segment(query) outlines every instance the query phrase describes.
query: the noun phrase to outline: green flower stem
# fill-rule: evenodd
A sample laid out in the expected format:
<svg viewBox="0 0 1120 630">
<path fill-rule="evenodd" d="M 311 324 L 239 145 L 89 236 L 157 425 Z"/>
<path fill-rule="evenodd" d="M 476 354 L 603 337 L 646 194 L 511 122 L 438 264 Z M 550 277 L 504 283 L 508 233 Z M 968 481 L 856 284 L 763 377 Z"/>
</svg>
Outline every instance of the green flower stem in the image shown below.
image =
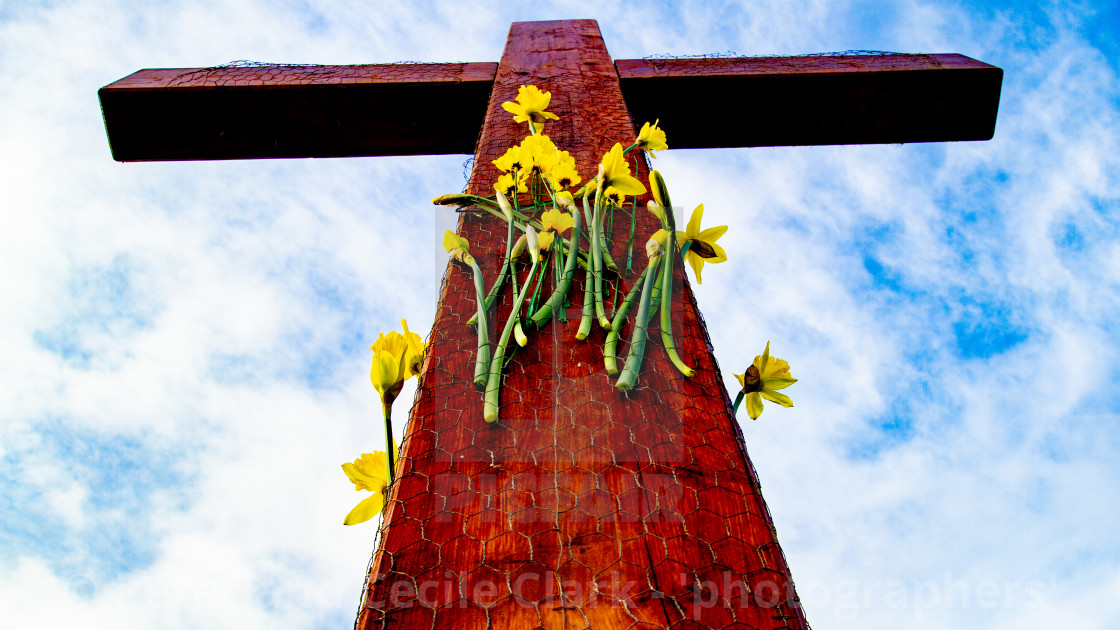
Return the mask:
<svg viewBox="0 0 1120 630">
<path fill-rule="evenodd" d="M 530 299 L 527 311 L 530 313 L 535 312 L 538 296 L 544 284 L 544 280 L 547 272 L 550 261 L 546 259 L 544 264 L 541 267 L 537 275 L 537 279 L 536 286 Z M 527 282 L 531 280 L 531 276 Z"/>
<path fill-rule="evenodd" d="M 736 414 L 739 407 L 742 402 L 745 398 L 745 394 L 746 395 L 744 391 L 739 391 L 734 402 L 733 407 L 733 415 Z"/>
<path fill-rule="evenodd" d="M 594 278 L 594 300 L 595 314 L 601 327 L 605 329 L 610 329 L 610 321 L 607 317 L 604 306 L 602 285 L 603 277 L 603 215 L 601 206 L 602 198 L 602 190 L 600 186 L 597 192 L 594 208 L 591 251 L 593 256 Z"/>
<path fill-rule="evenodd" d="M 496 202 L 482 197 L 472 196 L 475 200 L 475 206 L 495 216 L 504 222 L 508 221 L 506 217 L 499 209 Z M 538 228 L 538 222 L 530 220 L 528 216 L 520 212 L 515 210 L 513 214 L 515 219 L 519 219 L 523 222 L 527 222 Z M 518 224 L 518 228 L 524 231 L 524 225 Z M 460 207 L 459 212 L 465 211 Z"/>
<path fill-rule="evenodd" d="M 613 375 L 618 372 L 616 350 L 618 340 L 620 336 L 621 329 L 637 295 L 644 283 L 644 279 L 650 273 L 653 260 L 649 264 L 634 281 L 632 288 L 625 297 L 614 317 L 611 328 L 607 335 L 604 347 L 604 364 L 608 374 Z"/>
<path fill-rule="evenodd" d="M 580 325 L 576 334 L 577 340 L 583 340 L 589 335 L 594 314 L 593 265 L 588 264 L 586 271 L 584 290 L 584 300 Z"/>
<path fill-rule="evenodd" d="M 692 245 L 692 240 L 686 242 L 684 246 L 680 250 L 680 257 L 683 262 Z"/>
<path fill-rule="evenodd" d="M 648 273 L 644 280 L 637 314 L 635 318 L 631 340 L 626 360 L 616 386 L 620 391 L 627 391 L 636 386 L 639 374 L 644 357 L 644 351 L 647 338 L 647 331 L 646 327 L 654 277 L 657 273 Z M 649 267 L 655 268 L 662 256 L 656 255 L 650 259 Z"/>
<path fill-rule="evenodd" d="M 633 197 L 633 200 L 630 215 L 631 213 L 631 219 L 630 230 L 627 245 L 626 270 L 629 273 L 632 269 L 633 248 L 635 235 L 636 223 L 636 215 L 637 197 Z"/>
<path fill-rule="evenodd" d="M 602 261 L 606 268 L 616 273 L 618 272 L 618 266 L 610 253 L 607 243 L 607 236 L 605 233 L 602 240 L 603 244 L 601 249 Z"/>
<path fill-rule="evenodd" d="M 395 466 L 394 457 L 396 452 L 393 435 L 391 417 L 391 412 L 392 402 L 383 405 L 383 411 L 387 443 L 388 477 L 390 485 L 395 478 Z"/>
<path fill-rule="evenodd" d="M 475 325 L 477 321 L 487 313 L 492 306 L 505 280 L 507 273 L 510 269 L 512 248 L 514 243 L 513 235 L 515 222 L 507 220 L 504 214 L 500 214 L 501 218 L 508 221 L 507 239 L 507 246 L 505 255 L 499 275 L 490 291 L 483 300 L 483 306 L 474 317 L 473 317 L 466 323 L 471 326 Z"/>
<path fill-rule="evenodd" d="M 665 247 L 670 253 L 666 258 L 666 264 L 662 267 L 661 292 L 660 325 L 662 342 L 667 354 L 671 361 L 685 377 L 691 377 L 695 374 L 694 370 L 683 362 L 677 350 L 673 336 L 671 310 L 673 291 L 673 262 L 678 252 L 675 235 L 675 220 L 672 208 L 668 206 L 663 209 L 669 228 L 667 232 Z"/>
<path fill-rule="evenodd" d="M 535 327 L 541 327 L 551 319 L 555 311 L 563 312 L 563 303 L 570 289 L 579 252 L 579 243 L 581 231 L 581 213 L 577 210 L 570 213 L 574 220 L 572 228 L 571 243 L 567 250 L 567 258 L 561 279 L 550 298 L 529 318 Z"/>
<path fill-rule="evenodd" d="M 473 271 L 473 276 L 476 295 L 476 316 L 478 340 L 476 366 L 474 376 L 474 384 L 481 387 L 486 384 L 487 373 L 490 357 L 488 322 L 488 317 L 485 310 L 484 283 L 482 273 L 475 260 L 471 258 L 470 265 Z"/>
<path fill-rule="evenodd" d="M 490 365 L 490 371 L 484 398 L 484 420 L 489 423 L 497 422 L 498 417 L 501 376 L 505 352 L 516 321 L 519 319 L 519 312 L 524 302 L 530 283 L 528 278 L 515 299 L 505 326 L 499 340 Z M 534 261 L 529 274 L 530 280 L 537 271 L 538 264 Z"/>
</svg>

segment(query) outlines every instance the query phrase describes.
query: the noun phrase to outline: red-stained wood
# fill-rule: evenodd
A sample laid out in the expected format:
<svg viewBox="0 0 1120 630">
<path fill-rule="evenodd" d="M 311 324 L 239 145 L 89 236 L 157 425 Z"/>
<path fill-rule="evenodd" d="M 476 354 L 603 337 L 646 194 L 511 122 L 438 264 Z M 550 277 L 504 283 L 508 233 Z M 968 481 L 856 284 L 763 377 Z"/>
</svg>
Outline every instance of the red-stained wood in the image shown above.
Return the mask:
<svg viewBox="0 0 1120 630">
<path fill-rule="evenodd" d="M 100 89 L 99 96 L 113 157 L 119 161 L 194 160 L 473 153 L 497 65 L 493 63 L 456 63 L 452 64 L 395 64 L 339 66 L 263 66 L 142 70 Z"/>
<path fill-rule="evenodd" d="M 696 148 L 926 142 L 990 139 L 994 133 L 1003 73 L 1001 69 L 958 54 L 913 55 L 886 54 L 786 57 L 616 60 L 624 95 L 635 120 L 660 120 L 664 128 L 672 130 L 672 148 Z"/>
<path fill-rule="evenodd" d="M 674 313 L 678 341 L 698 375 L 685 380 L 667 359 L 654 326 L 638 388 L 623 396 L 603 369 L 603 331 L 597 327 L 586 341 L 576 341 L 583 275 L 577 276 L 567 320 L 530 333 L 529 346 L 518 350 L 507 368 L 498 424 L 482 421 L 482 395 L 471 385 L 476 335 L 465 323 L 475 310 L 471 272 L 452 262 L 446 272 L 427 357 L 402 449 L 401 477 L 393 492 L 358 627 L 513 628 L 611 628 L 702 627 L 805 628 L 805 622 L 752 468 L 690 287 L 678 265 Z M 557 145 L 574 155 L 584 180 L 593 176 L 600 157 L 617 141 L 628 145 L 636 135 L 611 61 L 594 20 L 513 24 L 499 65 L 468 191 L 488 195 L 499 173 L 491 163 L 527 133 L 502 107 L 527 82 L 553 93 L 551 110 L 561 116 L 544 130 Z M 463 214 L 459 228 L 492 283 L 505 247 L 505 226 L 490 215 Z M 642 244 L 660 226 L 639 200 L 635 268 L 646 262 Z M 612 239 L 614 259 L 624 261 L 630 216 L 618 214 Z M 508 297 L 497 309 L 490 330 L 499 330 L 510 308 Z M 646 182 L 649 171 L 641 160 L 635 175 Z M 637 273 L 622 277 L 628 287 Z"/>
</svg>

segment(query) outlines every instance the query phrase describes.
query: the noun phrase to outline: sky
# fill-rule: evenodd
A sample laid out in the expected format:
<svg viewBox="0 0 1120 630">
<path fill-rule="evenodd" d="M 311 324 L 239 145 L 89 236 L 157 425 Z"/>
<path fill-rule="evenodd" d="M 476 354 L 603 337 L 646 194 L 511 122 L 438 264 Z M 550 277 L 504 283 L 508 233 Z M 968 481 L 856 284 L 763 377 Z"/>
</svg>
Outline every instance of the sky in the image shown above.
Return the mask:
<svg viewBox="0 0 1120 630">
<path fill-rule="evenodd" d="M 376 396 L 368 381 L 370 342 L 406 317 L 412 330 L 429 331 L 446 256 L 435 252 L 447 219 L 431 209 L 431 197 L 464 188 L 464 156 L 134 164 L 111 161 L 96 89 L 141 68 L 215 66 L 236 60 L 329 64 L 498 60 L 511 21 L 595 17 L 614 58 L 707 54 L 780 55 L 852 50 L 965 54 L 1005 69 L 996 135 L 990 142 L 663 152 L 656 162 L 681 206 L 705 205 L 705 225 L 727 225 L 727 263 L 707 267 L 696 291 L 727 384 L 766 343 L 793 367 L 792 409 L 771 409 L 742 427 L 809 621 L 814 628 L 1114 628 L 1120 625 L 1120 129 L 1120 7 L 1115 3 L 856 2 L 553 2 L 530 9 L 527 3 L 212 2 L 2 1 L 0 5 L 0 305 L 0 619 L 12 630 L 80 620 L 88 628 L 346 628 L 352 623 L 375 530 L 340 525 L 358 498 L 338 466 L 383 441 Z M 701 104 L 727 124 L 763 124 L 735 117 L 734 103 Z M 403 418 L 411 383 L 396 408 Z"/>
</svg>

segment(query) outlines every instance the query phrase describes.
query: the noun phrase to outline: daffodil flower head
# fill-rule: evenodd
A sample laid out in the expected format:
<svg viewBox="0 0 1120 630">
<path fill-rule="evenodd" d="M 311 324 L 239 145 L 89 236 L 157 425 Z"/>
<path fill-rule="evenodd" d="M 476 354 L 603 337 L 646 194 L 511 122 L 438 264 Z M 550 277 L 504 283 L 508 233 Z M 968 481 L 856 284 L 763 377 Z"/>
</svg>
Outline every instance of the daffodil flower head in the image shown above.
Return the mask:
<svg viewBox="0 0 1120 630">
<path fill-rule="evenodd" d="M 533 85 L 523 86 L 519 88 L 516 102 L 503 102 L 502 107 L 508 112 L 514 114 L 514 119 L 516 123 L 533 122 L 535 129 L 540 129 L 547 120 L 559 120 L 558 116 L 550 112 L 545 111 L 549 105 L 551 97 L 550 92 L 544 92 Z"/>
<path fill-rule="evenodd" d="M 515 194 L 528 192 L 528 188 L 526 184 L 526 178 L 521 176 L 520 173 L 515 177 L 512 173 L 505 173 L 499 177 L 494 187 L 507 196 L 511 196 Z"/>
<path fill-rule="evenodd" d="M 676 231 L 676 238 L 678 247 L 683 248 L 687 244 L 688 248 L 685 258 L 692 267 L 698 283 L 702 283 L 701 273 L 705 262 L 712 263 L 719 263 L 727 260 L 726 251 L 715 242 L 727 231 L 728 226 L 720 226 L 703 230 L 700 225 L 703 214 L 703 203 L 693 211 L 685 231 Z M 658 230 L 654 237 L 664 234 L 664 230 Z"/>
<path fill-rule="evenodd" d="M 388 482 L 388 464 L 385 451 L 377 451 L 373 453 L 364 453 L 352 463 L 342 463 L 342 469 L 349 479 L 355 486 L 356 491 L 370 491 L 371 495 L 357 504 L 346 516 L 343 524 L 349 526 L 370 520 L 384 509 Z"/>
<path fill-rule="evenodd" d="M 734 375 L 739 381 L 746 400 L 748 414 L 753 421 L 763 412 L 763 398 L 786 407 L 793 407 L 793 402 L 789 397 L 777 391 L 798 381 L 791 377 L 789 364 L 784 360 L 769 355 L 769 340 L 762 355 L 756 356 L 752 364 L 744 373 Z"/>
<path fill-rule="evenodd" d="M 603 190 L 613 187 L 623 194 L 632 195 L 640 195 L 646 193 L 646 188 L 640 181 L 632 176 L 629 165 L 626 160 L 620 143 L 615 143 L 611 150 L 604 156 L 599 166 L 599 179 Z"/>
<path fill-rule="evenodd" d="M 563 190 L 579 184 L 582 180 L 576 169 L 574 158 L 569 155 L 567 151 L 556 151 L 557 158 L 547 165 L 544 172 L 555 190 Z"/>
<path fill-rule="evenodd" d="M 548 251 L 555 237 L 562 234 L 574 225 L 574 219 L 570 214 L 564 213 L 556 208 L 552 208 L 540 215 L 540 219 L 542 226 L 542 230 L 537 236 L 541 251 Z"/>
<path fill-rule="evenodd" d="M 603 197 L 604 201 L 614 206 L 619 207 L 623 204 L 626 195 L 622 193 L 616 188 L 612 186 L 603 191 Z"/>
<path fill-rule="evenodd" d="M 443 245 L 453 259 L 469 265 L 473 261 L 473 257 L 469 254 L 469 241 L 450 230 L 446 230 L 443 240 Z"/>
<path fill-rule="evenodd" d="M 393 331 L 382 333 L 369 349 L 373 352 L 371 372 L 371 382 L 382 398 L 383 406 L 390 407 L 401 389 L 404 381 L 419 373 L 426 348 L 425 344 L 418 334 L 409 331 L 406 320 L 402 319 L 403 334 Z"/>
<path fill-rule="evenodd" d="M 668 147 L 666 143 L 666 133 L 658 127 L 659 118 L 652 125 L 647 122 L 643 124 L 635 143 L 641 150 L 645 150 L 652 158 L 656 158 L 654 152 L 660 150 L 666 150 Z"/>
</svg>

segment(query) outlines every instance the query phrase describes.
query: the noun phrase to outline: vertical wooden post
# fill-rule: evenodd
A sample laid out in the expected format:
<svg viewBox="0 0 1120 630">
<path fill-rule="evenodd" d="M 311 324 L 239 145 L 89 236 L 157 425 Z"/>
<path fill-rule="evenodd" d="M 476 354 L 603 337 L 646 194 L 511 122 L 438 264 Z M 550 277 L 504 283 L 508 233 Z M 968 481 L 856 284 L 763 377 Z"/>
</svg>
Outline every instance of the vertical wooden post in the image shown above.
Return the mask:
<svg viewBox="0 0 1120 630">
<path fill-rule="evenodd" d="M 685 380 L 670 363 L 656 339 L 650 343 L 639 387 L 624 396 L 613 386 L 602 365 L 602 329 L 583 342 L 574 339 L 578 316 L 535 332 L 507 366 L 499 423 L 488 425 L 482 421 L 482 395 L 471 385 L 476 335 L 465 323 L 475 311 L 470 272 L 448 265 L 429 350 L 403 446 L 400 477 L 393 491 L 358 626 L 362 628 L 571 628 L 728 627 L 741 622 L 757 628 L 806 627 L 781 553 L 690 288 L 678 268 L 674 306 L 678 342 L 698 373 Z M 618 76 L 594 20 L 513 23 L 497 73 L 468 191 L 488 196 L 499 174 L 491 162 L 527 133 L 499 105 L 515 99 L 520 85 L 532 84 L 552 93 L 552 110 L 562 118 L 546 125 L 545 133 L 574 156 L 584 180 L 594 176 L 600 157 L 616 142 L 630 144 L 636 133 L 620 92 Z M 505 249 L 506 228 L 487 214 L 463 214 L 459 227 L 492 282 Z M 660 226 L 638 203 L 635 268 L 645 264 L 644 242 Z M 625 262 L 629 216 L 617 214 L 612 241 L 614 259 Z M 499 303 L 495 320 L 504 321 L 510 303 Z M 636 176 L 646 182 L 648 170 L 640 163 Z M 636 274 L 622 275 L 628 286 Z"/>
</svg>

